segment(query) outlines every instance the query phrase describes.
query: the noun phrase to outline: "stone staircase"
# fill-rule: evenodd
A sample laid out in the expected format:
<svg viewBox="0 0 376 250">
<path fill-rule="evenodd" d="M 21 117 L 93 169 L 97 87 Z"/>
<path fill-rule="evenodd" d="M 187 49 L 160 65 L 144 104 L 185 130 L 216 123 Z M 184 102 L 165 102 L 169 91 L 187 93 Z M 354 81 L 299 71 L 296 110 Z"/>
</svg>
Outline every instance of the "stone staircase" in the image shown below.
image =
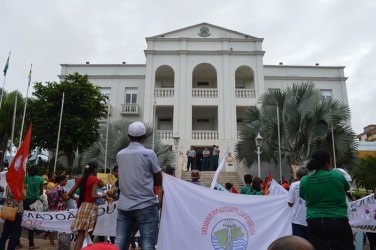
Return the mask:
<svg viewBox="0 0 376 250">
<path fill-rule="evenodd" d="M 219 176 L 219 183 L 224 186 L 226 182 L 232 182 L 234 186 L 240 193 L 240 189 L 244 186 L 242 180 L 237 172 L 221 172 Z M 215 172 L 216 171 L 200 171 L 201 181 L 206 187 L 210 187 L 210 185 L 214 176 Z M 182 180 L 191 181 L 191 173 L 190 171 L 188 172 L 182 172 L 181 178 Z"/>
</svg>

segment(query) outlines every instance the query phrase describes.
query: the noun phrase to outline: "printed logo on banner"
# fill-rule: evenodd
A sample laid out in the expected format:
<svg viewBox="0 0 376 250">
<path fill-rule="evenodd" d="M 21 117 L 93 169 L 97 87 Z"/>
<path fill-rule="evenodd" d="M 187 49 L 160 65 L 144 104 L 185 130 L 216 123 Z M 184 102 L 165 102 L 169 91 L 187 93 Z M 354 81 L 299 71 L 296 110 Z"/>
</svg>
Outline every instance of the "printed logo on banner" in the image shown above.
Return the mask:
<svg viewBox="0 0 376 250">
<path fill-rule="evenodd" d="M 233 219 L 224 219 L 216 224 L 212 231 L 211 238 L 212 244 L 215 250 L 219 250 L 226 249 L 224 250 L 231 249 L 242 250 L 247 248 L 248 242 L 248 235 L 247 231 L 245 227 L 242 223 L 237 220 Z"/>
<path fill-rule="evenodd" d="M 256 231 L 253 221 L 251 217 L 248 212 L 243 210 L 236 207 L 228 206 L 222 206 L 212 210 L 206 217 L 202 225 L 201 232 L 204 235 L 208 235 L 210 232 L 210 239 L 214 250 L 227 250 L 231 249 L 236 250 L 243 250 L 247 249 L 247 247 L 250 235 L 254 235 Z M 211 231 L 208 229 L 211 228 Z"/>
</svg>

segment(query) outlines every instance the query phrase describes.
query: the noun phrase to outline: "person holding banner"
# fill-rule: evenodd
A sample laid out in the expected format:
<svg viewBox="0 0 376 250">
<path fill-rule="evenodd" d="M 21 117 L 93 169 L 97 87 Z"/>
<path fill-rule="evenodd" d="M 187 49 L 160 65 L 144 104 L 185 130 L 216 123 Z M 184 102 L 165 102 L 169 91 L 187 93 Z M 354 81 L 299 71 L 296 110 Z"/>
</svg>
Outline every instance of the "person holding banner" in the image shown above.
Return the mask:
<svg viewBox="0 0 376 250">
<path fill-rule="evenodd" d="M 23 203 L 24 209 L 25 210 L 32 210 L 30 205 L 34 204 L 37 200 L 39 200 L 41 195 L 43 195 L 43 190 L 44 181 L 42 177 L 38 175 L 39 169 L 38 165 L 34 165 L 30 167 L 27 177 L 26 175 L 25 178 L 25 183 L 28 187 L 27 191 L 26 198 Z M 39 247 L 34 245 L 34 230 L 32 229 L 28 229 L 28 233 L 29 249 L 38 249 Z"/>
<path fill-rule="evenodd" d="M 7 219 L 4 220 L 3 229 L 0 240 L 0 249 L 5 249 L 6 242 L 9 238 L 8 246 L 7 250 L 12 250 L 16 249 L 17 245 L 19 245 L 19 239 L 21 235 L 22 228 L 21 227 L 24 209 L 23 208 L 23 201 L 17 202 L 14 197 L 8 185 L 6 188 L 6 197 L 4 205 L 10 207 L 14 208 L 18 208 L 15 218 L 16 219 L 12 221 Z M 22 194 L 23 196 L 22 198 L 23 200 L 26 196 L 27 185 L 24 185 L 24 190 Z"/>
<path fill-rule="evenodd" d="M 292 208 L 292 229 L 293 235 L 299 236 L 303 238 L 308 239 L 307 233 L 306 210 L 306 205 L 303 199 L 299 197 L 300 181 L 302 177 L 307 176 L 308 172 L 306 167 L 297 167 L 296 173 L 297 181 L 292 183 L 289 190 L 288 197 L 288 206 Z"/>
<path fill-rule="evenodd" d="M 81 249 L 84 240 L 87 234 L 91 235 L 93 233 L 96 223 L 98 215 L 98 206 L 95 200 L 99 198 L 104 198 L 108 201 L 110 201 L 106 194 L 98 194 L 97 189 L 105 185 L 102 181 L 96 177 L 98 166 L 96 162 L 90 162 L 85 168 L 84 173 L 82 177 L 78 178 L 75 184 L 69 192 L 68 196 L 72 198 L 77 189 L 79 188 L 80 192 L 79 194 L 78 209 L 76 216 L 71 226 L 72 231 L 78 233 L 74 249 L 77 250 Z"/>
<path fill-rule="evenodd" d="M 351 187 L 341 172 L 336 170 L 332 170 L 331 162 L 329 153 L 322 150 L 318 150 L 312 154 L 311 159 L 307 165 L 307 169 L 313 173 L 302 178 L 300 184 L 300 189 L 299 191 L 300 197 L 306 201 L 307 213 L 308 236 L 310 241 L 317 250 L 335 249 L 348 250 L 354 250 L 352 231 L 348 219 L 346 197 L 346 191 Z"/>
</svg>

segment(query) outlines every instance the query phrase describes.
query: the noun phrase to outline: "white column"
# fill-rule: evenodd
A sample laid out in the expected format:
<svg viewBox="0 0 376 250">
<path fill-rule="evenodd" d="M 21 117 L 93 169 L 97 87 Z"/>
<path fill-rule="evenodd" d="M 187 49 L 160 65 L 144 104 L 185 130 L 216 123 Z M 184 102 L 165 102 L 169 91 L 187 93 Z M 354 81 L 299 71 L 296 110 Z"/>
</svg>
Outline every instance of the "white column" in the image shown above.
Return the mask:
<svg viewBox="0 0 376 250">
<path fill-rule="evenodd" d="M 144 98 L 143 117 L 143 121 L 147 123 L 152 123 L 153 115 L 154 89 L 154 81 L 153 59 L 153 55 L 149 53 L 146 57 L 146 66 L 145 79 Z"/>
</svg>

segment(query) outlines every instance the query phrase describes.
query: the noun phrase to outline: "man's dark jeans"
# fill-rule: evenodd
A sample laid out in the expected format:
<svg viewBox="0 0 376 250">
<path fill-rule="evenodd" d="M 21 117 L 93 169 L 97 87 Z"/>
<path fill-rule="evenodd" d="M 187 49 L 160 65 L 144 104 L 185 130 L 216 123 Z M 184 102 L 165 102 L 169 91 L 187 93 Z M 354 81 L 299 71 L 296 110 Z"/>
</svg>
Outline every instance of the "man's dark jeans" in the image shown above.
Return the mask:
<svg viewBox="0 0 376 250">
<path fill-rule="evenodd" d="M 8 238 L 9 238 L 8 249 L 7 247 L 8 250 L 15 249 L 18 243 L 21 233 L 22 228 L 21 226 L 23 215 L 23 213 L 17 213 L 14 221 L 5 220 L 3 226 L 3 231 L 1 235 L 0 242 L 0 249 L 5 249 L 5 245 Z"/>
<path fill-rule="evenodd" d="M 308 239 L 307 230 L 307 226 L 292 223 L 292 229 L 293 235 L 301 237 L 306 239 L 307 241 Z"/>
</svg>

